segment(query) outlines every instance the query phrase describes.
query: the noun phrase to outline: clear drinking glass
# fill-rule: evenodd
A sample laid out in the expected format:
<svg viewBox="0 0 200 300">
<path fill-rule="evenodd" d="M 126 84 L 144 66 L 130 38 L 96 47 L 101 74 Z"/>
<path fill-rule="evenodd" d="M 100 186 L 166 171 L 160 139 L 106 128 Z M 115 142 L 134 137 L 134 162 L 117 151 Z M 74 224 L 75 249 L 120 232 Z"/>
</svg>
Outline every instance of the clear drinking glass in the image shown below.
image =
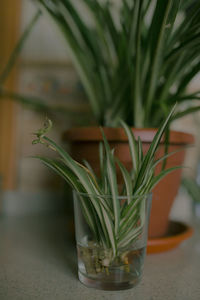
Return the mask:
<svg viewBox="0 0 200 300">
<path fill-rule="evenodd" d="M 114 256 L 112 249 L 107 247 L 98 241 L 95 235 L 88 224 L 88 218 L 84 212 L 83 203 L 88 204 L 91 196 L 98 201 L 100 201 L 100 197 L 96 195 L 91 195 L 74 192 L 74 203 L 75 225 L 78 260 L 78 275 L 81 282 L 87 286 L 105 290 L 117 290 L 128 289 L 136 285 L 141 279 L 146 251 L 149 218 L 151 205 L 151 194 L 145 195 L 132 199 L 137 205 L 137 214 L 133 224 L 128 223 L 124 230 L 133 226 L 135 231 L 134 237 L 126 247 L 121 247 L 119 242 L 117 245 L 117 251 Z M 119 196 L 117 200 L 119 201 L 121 209 L 122 209 L 127 200 L 125 196 Z M 112 196 L 107 196 L 100 196 L 105 197 L 107 202 Z M 99 233 L 102 230 L 99 225 Z M 132 215 L 136 211 L 132 210 Z"/>
</svg>

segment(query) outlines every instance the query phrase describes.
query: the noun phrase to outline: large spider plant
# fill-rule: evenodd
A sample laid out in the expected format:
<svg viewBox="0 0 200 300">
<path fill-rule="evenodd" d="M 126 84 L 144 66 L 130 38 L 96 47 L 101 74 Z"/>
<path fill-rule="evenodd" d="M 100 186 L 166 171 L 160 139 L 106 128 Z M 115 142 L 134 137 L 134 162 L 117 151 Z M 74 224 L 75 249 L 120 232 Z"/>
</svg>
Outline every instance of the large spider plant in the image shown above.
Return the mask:
<svg viewBox="0 0 200 300">
<path fill-rule="evenodd" d="M 86 8 L 92 22 L 88 22 L 73 0 L 34 0 L 47 10 L 61 30 L 71 50 L 72 58 L 82 81 L 94 116 L 100 125 L 117 126 L 120 118 L 130 125 L 137 127 L 158 127 L 163 119 L 168 113 L 175 102 L 188 105 L 178 107 L 173 119 L 179 118 L 198 110 L 200 106 L 196 104 L 200 98 L 199 90 L 194 93 L 187 92 L 187 87 L 200 70 L 200 5 L 198 0 L 122 0 L 120 8 L 116 11 L 114 1 L 106 1 L 80 0 L 79 3 Z M 37 12 L 33 19 L 27 27 L 12 54 L 0 77 L 0 98 L 8 97 L 24 104 L 33 109 L 43 111 L 63 113 L 70 117 L 72 113 L 65 107 L 47 105 L 42 99 L 8 91 L 3 86 L 16 61 L 17 57 L 39 16 L 41 12 Z M 76 116 L 80 116 L 78 111 Z"/>
<path fill-rule="evenodd" d="M 163 119 L 167 116 L 176 101 L 179 105 L 187 101 L 190 105 L 192 99 L 200 100 L 200 91 L 193 93 L 187 92 L 186 88 L 191 81 L 198 73 L 200 69 L 200 2 L 195 0 L 122 0 L 118 9 L 114 6 L 114 1 L 105 0 L 101 1 L 87 0 L 78 0 L 81 9 L 74 0 L 35 0 L 47 11 L 59 27 L 71 51 L 71 56 L 81 79 L 97 122 L 101 125 L 116 126 L 121 119 L 133 127 L 158 127 Z M 178 118 L 195 111 L 200 107 L 187 107 L 183 110 L 178 109 L 173 118 Z"/>
<path fill-rule="evenodd" d="M 144 155 L 140 138 L 136 140 L 130 128 L 122 121 L 121 123 L 128 137 L 129 143 L 129 148 L 132 159 L 132 169 L 129 173 L 124 166 L 114 155 L 114 150 L 110 148 L 106 138 L 102 129 L 103 140 L 103 144 L 100 143 L 99 153 L 101 170 L 101 176 L 97 177 L 87 162 L 83 165 L 75 161 L 66 151 L 45 135 L 49 130 L 52 124 L 49 120 L 45 127 L 36 132 L 37 139 L 33 141 L 33 144 L 40 143 L 56 151 L 59 155 L 60 159 L 55 159 L 37 156 L 44 164 L 57 173 L 72 186 L 73 189 L 81 193 L 81 198 L 82 209 L 87 222 L 96 239 L 99 244 L 112 251 L 113 257 L 116 257 L 118 249 L 128 247 L 138 236 L 141 232 L 143 227 L 144 203 L 147 194 L 151 192 L 153 188 L 165 175 L 180 167 L 176 167 L 161 171 L 160 174 L 155 176 L 154 172 L 156 165 L 170 154 L 166 155 L 158 160 L 155 160 L 155 154 L 162 136 L 172 117 L 174 108 L 157 132 L 147 153 Z M 120 167 L 124 182 L 124 188 L 119 192 L 116 171 L 116 165 Z M 119 202 L 119 195 L 127 201 L 121 206 Z M 87 193 L 87 197 L 83 196 Z M 136 222 L 140 219 L 140 222 Z"/>
</svg>

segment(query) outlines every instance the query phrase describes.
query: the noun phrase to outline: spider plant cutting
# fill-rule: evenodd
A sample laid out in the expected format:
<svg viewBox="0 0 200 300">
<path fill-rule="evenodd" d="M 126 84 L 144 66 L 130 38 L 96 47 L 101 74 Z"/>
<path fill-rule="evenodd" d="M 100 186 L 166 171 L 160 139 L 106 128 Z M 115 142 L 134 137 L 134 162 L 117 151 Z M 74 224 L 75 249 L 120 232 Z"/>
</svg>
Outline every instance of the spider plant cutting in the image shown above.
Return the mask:
<svg viewBox="0 0 200 300">
<path fill-rule="evenodd" d="M 176 102 L 179 104 L 188 103 L 191 107 L 185 106 L 185 109 L 178 109 L 174 115 L 173 119 L 179 118 L 200 108 L 190 103 L 200 99 L 200 91 L 193 93 L 187 92 L 187 86 L 200 70 L 200 2 L 195 0 L 120 0 L 120 5 L 116 5 L 117 1 L 107 0 L 98 1 L 88 0 L 75 1 L 71 0 L 35 0 L 43 9 L 47 11 L 63 34 L 69 48 L 72 58 L 88 97 L 89 102 L 96 120 L 99 125 L 114 127 L 118 126 L 120 118 L 132 127 L 158 127 Z"/>
<path fill-rule="evenodd" d="M 141 140 L 135 138 L 130 128 L 122 121 L 121 123 L 128 137 L 130 154 L 132 158 L 132 170 L 129 172 L 119 160 L 115 156 L 114 149 L 110 149 L 106 136 L 102 129 L 103 141 L 99 146 L 99 152 L 101 171 L 100 178 L 95 174 L 90 166 L 87 162 L 83 165 L 74 160 L 66 151 L 52 140 L 46 136 L 52 125 L 51 121 L 48 121 L 44 128 L 35 133 L 37 139 L 33 140 L 33 144 L 41 144 L 57 152 L 60 159 L 54 159 L 38 156 L 37 158 L 67 181 L 76 192 L 77 198 L 84 218 L 90 233 L 90 238 L 81 237 L 79 253 L 82 258 L 82 262 L 85 266 L 85 271 L 88 276 L 102 276 L 102 274 L 113 275 L 113 267 L 121 266 L 121 271 L 132 274 L 131 259 L 134 255 L 130 253 L 130 247 L 143 236 L 143 244 L 141 247 L 145 248 L 144 239 L 144 229 L 146 222 L 146 208 L 148 196 L 151 192 L 153 188 L 165 175 L 179 167 L 175 167 L 162 171 L 157 175 L 154 174 L 155 166 L 162 160 L 166 158 L 169 154 L 155 161 L 155 154 L 163 134 L 173 115 L 174 108 L 157 132 L 147 153 L 143 153 Z M 116 165 L 120 168 L 123 179 L 123 186 L 119 188 L 116 172 Z M 140 258 L 140 253 L 136 253 Z"/>
</svg>

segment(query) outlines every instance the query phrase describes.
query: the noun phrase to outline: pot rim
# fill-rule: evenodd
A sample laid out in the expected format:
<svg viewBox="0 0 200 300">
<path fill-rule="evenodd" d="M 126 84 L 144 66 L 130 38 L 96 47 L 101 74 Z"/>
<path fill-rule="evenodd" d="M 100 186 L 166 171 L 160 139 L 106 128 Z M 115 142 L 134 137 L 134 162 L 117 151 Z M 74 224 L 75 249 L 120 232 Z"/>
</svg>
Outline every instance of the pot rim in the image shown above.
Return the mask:
<svg viewBox="0 0 200 300">
<path fill-rule="evenodd" d="M 65 131 L 63 135 L 63 141 L 80 142 L 95 142 L 103 140 L 101 132 L 100 127 L 95 126 L 93 127 L 77 127 L 71 128 Z M 170 144 L 179 144 L 183 145 L 190 144 L 194 144 L 195 140 L 193 135 L 189 133 L 174 130 L 170 130 Z M 123 128 L 102 127 L 108 141 L 117 142 L 127 142 L 128 139 Z M 136 138 L 140 136 L 143 142 L 150 143 L 157 132 L 157 128 L 136 128 L 132 127 L 132 131 L 133 131 Z M 163 138 L 160 142 L 164 142 Z"/>
</svg>

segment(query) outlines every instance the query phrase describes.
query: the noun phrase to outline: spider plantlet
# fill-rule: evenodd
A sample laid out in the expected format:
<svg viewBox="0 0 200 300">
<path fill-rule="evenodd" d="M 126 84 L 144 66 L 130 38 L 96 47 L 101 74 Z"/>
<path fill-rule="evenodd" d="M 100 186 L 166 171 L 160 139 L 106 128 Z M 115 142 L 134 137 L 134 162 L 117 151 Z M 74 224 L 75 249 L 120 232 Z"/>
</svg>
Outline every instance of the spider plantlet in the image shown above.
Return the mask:
<svg viewBox="0 0 200 300">
<path fill-rule="evenodd" d="M 44 127 L 35 133 L 37 138 L 33 141 L 33 145 L 39 143 L 57 152 L 58 159 L 35 156 L 40 160 L 48 167 L 61 176 L 66 181 L 70 184 L 74 191 L 74 203 L 75 211 L 77 244 L 79 267 L 79 279 L 87 285 L 100 286 L 104 289 L 121 289 L 130 287 L 138 282 L 141 276 L 144 256 L 146 247 L 148 222 L 151 198 L 150 195 L 153 188 L 165 175 L 181 167 L 177 166 L 169 169 L 163 170 L 157 175 L 154 174 L 155 166 L 171 154 L 167 154 L 155 161 L 155 154 L 161 139 L 173 115 L 174 107 L 162 125 L 158 130 L 146 154 L 143 153 L 140 139 L 136 139 L 131 129 L 122 120 L 121 123 L 128 137 L 130 153 L 132 160 L 132 168 L 129 172 L 116 156 L 109 145 L 103 130 L 102 129 L 103 145 L 100 144 L 99 152 L 101 175 L 97 176 L 90 165 L 86 161 L 84 165 L 76 161 L 60 146 L 46 136 L 52 126 L 52 122 L 47 120 Z M 122 174 L 123 182 L 123 188 L 119 190 L 116 169 L 117 164 Z M 118 288 L 115 281 L 118 277 Z"/>
</svg>

